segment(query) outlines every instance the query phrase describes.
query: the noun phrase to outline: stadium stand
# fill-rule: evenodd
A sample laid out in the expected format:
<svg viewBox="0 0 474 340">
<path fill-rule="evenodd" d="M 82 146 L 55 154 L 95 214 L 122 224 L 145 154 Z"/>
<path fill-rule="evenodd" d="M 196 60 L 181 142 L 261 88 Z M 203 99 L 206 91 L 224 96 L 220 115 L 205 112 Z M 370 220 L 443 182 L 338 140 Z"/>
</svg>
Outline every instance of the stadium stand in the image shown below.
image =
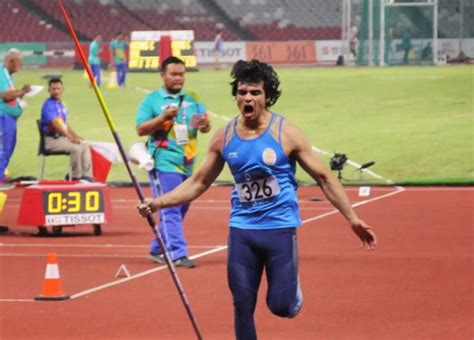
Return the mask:
<svg viewBox="0 0 474 340">
<path fill-rule="evenodd" d="M 69 12 L 81 40 L 91 40 L 96 33 L 101 33 L 105 40 L 111 39 L 119 30 L 128 35 L 133 30 L 195 30 L 195 40 L 205 41 L 213 40 L 216 24 L 221 23 L 225 25 L 224 36 L 225 41 L 240 40 L 310 40 L 341 39 L 341 1 L 336 0 L 112 0 L 62 0 Z M 3 8 L 0 17 L 3 27 L 9 27 L 0 31 L 0 39 L 4 42 L 61 42 L 68 41 L 69 37 L 60 12 L 55 1 L 49 0 L 2 0 Z M 459 24 L 461 13 L 458 1 L 448 0 L 439 0 L 439 38 L 458 38 L 460 34 Z M 474 0 L 464 1 L 464 37 L 474 37 L 474 28 L 471 21 L 474 16 Z M 352 0 L 355 24 L 357 24 L 360 0 Z"/>
<path fill-rule="evenodd" d="M 68 40 L 69 38 L 66 34 L 57 28 L 50 22 L 41 18 L 29 9 L 25 8 L 18 0 L 8 0 L 2 7 L 2 11 L 0 11 L 0 21 L 3 28 L 0 31 L 0 41 L 5 42 L 24 42 L 39 41 L 43 42 L 62 41 Z"/>
<path fill-rule="evenodd" d="M 215 27 L 221 21 L 217 18 L 209 14 L 207 10 L 201 5 L 199 1 L 193 0 L 148 0 L 126 1 L 121 0 L 121 3 L 139 16 L 150 26 L 157 30 L 174 30 L 179 29 L 190 30 L 194 30 L 195 34 L 196 40 L 213 40 L 215 33 Z M 224 40 L 239 40 L 239 36 L 231 31 L 227 29 L 224 33 Z"/>
<path fill-rule="evenodd" d="M 461 18 L 461 13 L 458 1 L 448 0 L 439 0 L 438 23 L 438 29 L 440 37 L 445 38 L 459 38 L 460 34 L 460 27 L 459 23 Z M 464 2 L 464 20 L 463 35 L 465 38 L 470 37 L 474 37 L 474 26 L 471 21 L 474 17 L 474 0 L 469 0 Z"/>
<path fill-rule="evenodd" d="M 93 37 L 98 33 L 102 34 L 104 39 L 111 39 L 119 30 L 127 34 L 134 30 L 146 30 L 151 29 L 124 11 L 116 4 L 111 2 L 85 1 L 63 0 L 64 5 L 68 7 L 68 11 L 77 31 L 78 31 L 89 38 Z M 57 20 L 62 21 L 62 16 L 55 1 L 47 0 L 30 0 L 30 2 L 39 6 Z"/>
<path fill-rule="evenodd" d="M 239 22 L 240 25 L 246 28 L 263 40 L 296 40 L 329 39 L 339 39 L 341 36 L 341 23 L 342 19 L 340 7 L 341 1 L 325 0 L 306 0 L 294 1 L 276 0 L 214 0 L 230 17 Z"/>
</svg>

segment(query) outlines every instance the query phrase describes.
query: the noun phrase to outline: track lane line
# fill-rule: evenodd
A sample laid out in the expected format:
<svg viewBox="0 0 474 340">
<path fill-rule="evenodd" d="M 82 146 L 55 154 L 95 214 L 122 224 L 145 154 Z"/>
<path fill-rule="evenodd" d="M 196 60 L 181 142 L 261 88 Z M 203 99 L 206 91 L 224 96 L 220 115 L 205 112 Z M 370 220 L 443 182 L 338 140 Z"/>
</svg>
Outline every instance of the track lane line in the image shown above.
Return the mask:
<svg viewBox="0 0 474 340">
<path fill-rule="evenodd" d="M 168 268 L 164 265 L 156 268 L 152 269 L 133 275 L 129 277 L 117 280 L 76 293 L 71 295 L 71 300 L 109 288 L 138 278 L 143 277 L 148 275 Z M 352 207 L 356 207 L 360 206 L 395 195 L 405 191 L 405 188 L 401 187 L 396 187 L 397 190 L 386 194 L 352 204 Z M 336 208 L 333 210 L 328 212 L 311 218 L 306 219 L 302 221 L 302 225 L 306 224 L 313 221 L 318 220 L 331 215 L 335 214 L 339 212 Z M 191 259 L 194 259 L 209 255 L 227 249 L 227 246 L 219 246 L 213 249 L 196 255 L 190 256 Z M 23 301 L 28 302 L 36 300 L 27 300 L 23 299 L 19 300 L 9 299 L 0 299 L 0 302 L 13 300 L 18 302 Z"/>
<path fill-rule="evenodd" d="M 352 204 L 353 208 L 367 204 L 388 197 L 398 194 L 405 191 L 406 190 L 402 187 L 397 187 L 397 191 L 392 192 L 385 194 L 384 195 L 375 197 L 371 199 L 365 200 Z M 302 223 L 303 224 L 317 220 L 334 214 L 339 213 L 339 210 L 335 209 L 331 211 L 308 219 L 303 220 Z"/>
<path fill-rule="evenodd" d="M 54 246 L 54 247 L 79 248 L 132 248 L 147 249 L 150 247 L 146 245 L 123 245 L 117 244 L 119 245 L 109 244 L 52 244 L 47 244 L 25 243 L 7 243 L 9 244 L 0 243 L 0 247 L 29 247 L 27 248 L 36 247 L 46 247 L 50 248 Z M 192 245 L 188 248 L 205 248 L 212 249 L 221 245 Z"/>
<path fill-rule="evenodd" d="M 71 299 L 75 299 L 81 297 L 85 295 L 91 294 L 101 290 L 121 284 L 156 272 L 166 269 L 168 269 L 166 265 L 163 265 L 156 268 L 152 269 L 133 275 L 129 277 L 107 283 L 107 284 L 102 285 L 71 295 Z M 213 253 L 218 252 L 224 249 L 227 249 L 227 246 L 220 246 L 212 250 L 195 255 L 189 258 L 194 259 L 199 258 Z"/>
<path fill-rule="evenodd" d="M 130 281 L 134 279 L 142 277 L 161 270 L 167 269 L 167 265 L 163 265 L 163 266 L 130 276 L 130 277 L 115 281 L 87 290 L 71 295 L 71 299 L 79 298 L 85 295 L 89 294 L 120 284 Z M 405 191 L 405 189 L 401 187 L 397 187 L 397 191 L 393 192 L 356 203 L 352 205 L 354 207 L 364 205 Z M 227 249 L 227 246 L 219 246 L 212 250 L 195 255 L 189 258 L 194 259 L 209 255 Z M 318 219 L 320 219 L 338 212 L 336 208 L 335 210 L 312 218 L 307 219 L 302 221 L 302 225 Z"/>
</svg>

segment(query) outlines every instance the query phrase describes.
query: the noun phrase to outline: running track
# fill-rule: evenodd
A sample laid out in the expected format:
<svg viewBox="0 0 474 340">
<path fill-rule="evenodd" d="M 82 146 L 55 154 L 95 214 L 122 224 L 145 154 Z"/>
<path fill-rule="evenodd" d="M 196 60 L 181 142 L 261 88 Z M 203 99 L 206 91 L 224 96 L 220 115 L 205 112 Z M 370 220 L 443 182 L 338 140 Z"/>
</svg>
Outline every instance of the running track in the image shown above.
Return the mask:
<svg viewBox="0 0 474 340">
<path fill-rule="evenodd" d="M 333 211 L 317 187 L 301 187 L 299 191 L 302 218 L 305 222 L 298 234 L 301 279 L 305 302 L 301 314 L 294 320 L 276 318 L 265 307 L 266 283 L 263 279 L 256 314 L 256 321 L 260 339 L 473 339 L 473 219 L 474 188 L 401 188 L 389 187 L 373 188 L 370 197 L 358 198 L 357 188 L 346 188 L 359 214 L 375 228 L 380 244 L 375 252 L 363 251 L 341 216 Z M 103 226 L 104 235 L 93 237 L 90 225 L 66 229 L 60 237 L 36 237 L 36 227 L 15 225 L 22 189 L 17 188 L 8 192 L 8 198 L 0 223 L 10 227 L 10 233 L 0 235 L 0 339 L 195 339 L 194 333 L 167 269 L 153 264 L 146 259 L 148 243 L 152 235 L 145 221 L 136 215 L 134 190 L 130 188 L 112 188 L 113 222 Z M 229 187 L 214 187 L 193 204 L 187 218 L 186 231 L 192 256 L 200 267 L 190 270 L 178 269 L 178 273 L 197 319 L 204 339 L 233 339 L 231 298 L 226 281 L 226 242 Z M 58 302 L 37 302 L 32 299 L 41 293 L 48 252 L 57 252 L 64 292 L 73 296 L 71 300 Z M 123 263 L 133 276 L 127 278 L 115 278 L 116 272 Z"/>
</svg>

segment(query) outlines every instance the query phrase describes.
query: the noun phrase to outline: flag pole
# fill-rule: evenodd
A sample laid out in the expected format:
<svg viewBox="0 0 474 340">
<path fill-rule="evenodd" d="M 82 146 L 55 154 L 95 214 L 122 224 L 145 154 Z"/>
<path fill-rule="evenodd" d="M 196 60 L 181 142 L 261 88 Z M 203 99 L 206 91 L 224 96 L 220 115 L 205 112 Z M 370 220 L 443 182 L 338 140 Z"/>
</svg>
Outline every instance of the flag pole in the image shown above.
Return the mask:
<svg viewBox="0 0 474 340">
<path fill-rule="evenodd" d="M 130 162 L 108 108 L 100 90 L 97 85 L 96 81 L 89 64 L 85 57 L 74 29 L 71 22 L 68 14 L 61 0 L 57 0 L 61 12 L 66 22 L 83 65 L 86 71 L 90 82 L 98 100 L 111 132 L 123 159 L 127 170 L 140 201 L 143 203 L 145 199 L 143 192 L 131 167 Z M 175 268 L 160 234 L 156 229 L 156 224 L 152 214 L 147 214 L 147 220 L 149 225 L 162 250 L 167 266 L 175 284 L 198 339 L 202 340 L 202 336 L 199 329 L 196 318 L 194 316 L 180 280 L 176 272 Z"/>
</svg>

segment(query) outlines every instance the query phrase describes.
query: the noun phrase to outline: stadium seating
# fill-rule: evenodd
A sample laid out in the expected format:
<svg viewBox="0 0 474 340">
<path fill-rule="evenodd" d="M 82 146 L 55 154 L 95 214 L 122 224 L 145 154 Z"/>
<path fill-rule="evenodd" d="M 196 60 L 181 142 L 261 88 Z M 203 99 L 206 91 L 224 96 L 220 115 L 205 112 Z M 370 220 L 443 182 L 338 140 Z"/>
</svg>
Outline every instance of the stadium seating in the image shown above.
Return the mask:
<svg viewBox="0 0 474 340">
<path fill-rule="evenodd" d="M 158 30 L 194 30 L 196 40 L 208 41 L 214 39 L 216 25 L 220 22 L 220 20 L 208 14 L 204 7 L 200 5 L 199 1 L 191 0 L 137 0 L 124 3 L 125 6 L 142 18 L 148 24 Z M 238 36 L 227 29 L 223 34 L 224 40 L 239 40 Z"/>
<path fill-rule="evenodd" d="M 215 0 L 216 3 L 233 19 L 239 22 L 240 25 L 248 29 L 259 38 L 265 40 L 278 40 L 339 39 L 341 35 L 341 30 L 340 28 L 342 19 L 340 7 L 342 1 L 326 0 L 306 0 L 292 1 L 290 6 L 289 1 L 281 0 Z"/>
<path fill-rule="evenodd" d="M 147 25 L 133 17 L 119 6 L 113 3 L 107 4 L 102 4 L 98 1 L 84 0 L 79 2 L 72 0 L 62 0 L 67 9 L 72 21 L 77 31 L 90 38 L 94 37 L 98 33 L 102 34 L 104 39 L 110 39 L 114 37 L 117 32 L 121 31 L 127 34 L 133 30 L 145 30 L 150 29 Z M 63 19 L 55 1 L 47 0 L 30 0 L 42 8 L 55 19 L 62 22 Z"/>
<path fill-rule="evenodd" d="M 33 13 L 21 5 L 19 1 L 15 0 L 8 0 L 6 4 L 2 4 L 2 11 L 0 11 L 0 20 L 2 27 L 0 30 L 0 41 L 5 42 L 25 42 L 38 41 L 42 42 L 63 41 L 68 39 L 67 35 Z"/>
<path fill-rule="evenodd" d="M 438 7 L 439 5 L 438 18 L 438 29 L 441 37 L 448 38 L 458 38 L 460 35 L 460 25 L 461 13 L 458 1 L 448 0 L 439 0 Z M 464 25 L 463 29 L 464 33 L 464 37 L 474 37 L 474 26 L 472 23 L 474 16 L 474 1 L 464 1 Z"/>
<path fill-rule="evenodd" d="M 135 0 L 131 1 L 105 0 L 63 0 L 77 32 L 83 39 L 90 40 L 99 32 L 105 40 L 110 40 L 119 30 L 127 35 L 133 30 L 173 30 L 190 29 L 194 30 L 196 40 L 204 41 L 214 40 L 215 28 L 218 23 L 233 22 L 257 38 L 263 40 L 304 40 L 337 39 L 341 38 L 341 27 L 342 17 L 340 0 L 210 0 L 206 3 L 202 1 L 192 0 Z M 0 39 L 4 42 L 60 42 L 69 41 L 69 37 L 63 23 L 63 19 L 55 0 L 2 0 L 3 7 L 0 16 L 1 26 L 9 28 L 0 30 Z M 458 1 L 448 0 L 439 0 L 439 36 L 445 38 L 458 38 L 460 33 L 459 27 L 461 13 Z M 474 26 L 471 21 L 474 16 L 474 1 L 464 1 L 464 37 L 474 37 Z M 223 36 L 225 41 L 242 40 L 241 32 L 234 32 L 230 29 L 225 29 Z M 352 0 L 355 23 L 360 5 L 360 0 Z M 213 11 L 208 8 L 217 9 Z"/>
</svg>

